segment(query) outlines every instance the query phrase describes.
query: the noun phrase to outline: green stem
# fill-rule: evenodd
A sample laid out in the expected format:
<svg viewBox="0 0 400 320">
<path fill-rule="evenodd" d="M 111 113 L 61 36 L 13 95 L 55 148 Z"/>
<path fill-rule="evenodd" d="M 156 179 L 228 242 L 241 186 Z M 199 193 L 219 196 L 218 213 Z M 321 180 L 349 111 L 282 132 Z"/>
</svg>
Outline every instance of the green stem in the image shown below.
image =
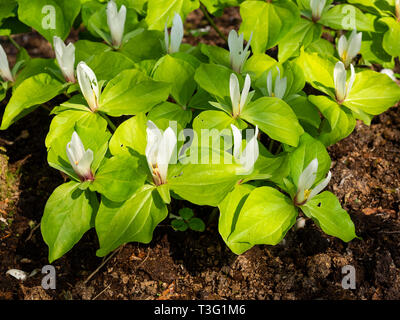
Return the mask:
<svg viewBox="0 0 400 320">
<path fill-rule="evenodd" d="M 8 37 L 11 43 L 19 50 L 21 50 L 21 48 L 19 44 L 11 37 L 11 35 L 8 36 Z"/>
<path fill-rule="evenodd" d="M 210 24 L 218 34 L 221 38 L 223 38 L 225 42 L 228 42 L 228 40 L 227 38 L 221 31 L 217 26 L 209 14 L 205 6 L 201 3 L 200 8 L 203 13 L 205 17 L 208 21 Z"/>
<path fill-rule="evenodd" d="M 104 113 L 100 113 L 100 114 L 107 122 L 112 131 L 115 132 L 117 128 L 113 123 L 109 117 L 105 114 Z"/>
</svg>

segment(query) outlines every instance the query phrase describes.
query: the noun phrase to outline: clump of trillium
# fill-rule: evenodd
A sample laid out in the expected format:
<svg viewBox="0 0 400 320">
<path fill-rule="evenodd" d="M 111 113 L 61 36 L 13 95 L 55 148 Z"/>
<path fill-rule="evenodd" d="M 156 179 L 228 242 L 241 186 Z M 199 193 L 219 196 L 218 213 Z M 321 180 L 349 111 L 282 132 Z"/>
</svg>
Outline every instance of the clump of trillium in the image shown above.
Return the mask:
<svg viewBox="0 0 400 320">
<path fill-rule="evenodd" d="M 74 131 L 72 135 L 71 141 L 67 144 L 66 148 L 66 152 L 71 165 L 74 171 L 78 176 L 81 181 L 93 181 L 94 177 L 91 169 L 91 165 L 93 161 L 93 153 L 91 149 L 85 150 L 84 146 L 78 134 Z"/>
<path fill-rule="evenodd" d="M 269 71 L 267 78 L 267 85 L 268 95 L 271 97 L 276 97 L 282 99 L 284 96 L 286 92 L 287 86 L 287 78 L 285 77 L 281 78 L 281 76 L 279 68 L 277 67 L 278 74 L 275 79 L 274 88 L 273 87 L 272 71 Z"/>
<path fill-rule="evenodd" d="M 118 12 L 117 4 L 112 0 L 108 2 L 106 11 L 107 17 L 107 23 L 110 30 L 112 40 L 112 44 L 115 48 L 119 48 L 121 46 L 124 32 L 124 28 L 126 19 L 126 8 L 123 4 Z"/>
<path fill-rule="evenodd" d="M 77 67 L 77 76 L 79 85 L 82 93 L 87 102 L 89 107 L 92 112 L 94 112 L 98 109 L 99 105 L 100 93 L 100 88 L 98 84 L 97 79 L 95 74 L 91 68 L 87 66 L 86 62 L 81 61 Z"/>
<path fill-rule="evenodd" d="M 241 113 L 243 109 L 246 105 L 251 99 L 254 93 L 255 92 L 249 92 L 251 84 L 251 78 L 247 73 L 245 80 L 243 88 L 240 94 L 240 88 L 239 81 L 236 75 L 232 73 L 230 77 L 230 95 L 232 106 L 232 114 L 234 118 L 237 118 Z"/>
<path fill-rule="evenodd" d="M 235 30 L 231 30 L 228 36 L 228 43 L 230 55 L 230 63 L 233 70 L 238 73 L 241 73 L 244 65 L 247 59 L 250 54 L 249 49 L 253 33 L 252 32 L 250 38 L 246 45 L 243 49 L 244 43 L 244 37 L 243 33 L 239 36 Z"/>
<path fill-rule="evenodd" d="M 236 161 L 241 164 L 243 168 L 243 172 L 250 173 L 253 169 L 254 165 L 257 160 L 259 156 L 259 149 L 257 137 L 259 132 L 257 125 L 255 129 L 254 136 L 247 142 L 246 146 L 242 152 L 242 135 L 241 131 L 235 125 L 231 124 L 233 135 L 234 140 L 233 151 L 233 155 Z"/>
<path fill-rule="evenodd" d="M 60 38 L 54 35 L 53 39 L 53 43 L 57 62 L 61 70 L 63 75 L 67 82 L 76 82 L 74 65 L 75 61 L 75 47 L 72 42 L 65 46 L 64 41 Z"/>
<path fill-rule="evenodd" d="M 321 192 L 328 184 L 331 178 L 331 173 L 329 170 L 327 177 L 318 184 L 313 188 L 312 187 L 315 181 L 318 168 L 318 158 L 314 158 L 310 163 L 303 171 L 300 175 L 297 185 L 297 190 L 296 194 L 294 198 L 294 203 L 297 207 L 305 204 L 315 196 Z"/>
<path fill-rule="evenodd" d="M 5 81 L 9 81 L 13 82 L 15 80 L 11 72 L 8 61 L 7 56 L 2 46 L 0 44 L 0 74 L 1 78 Z"/>
<path fill-rule="evenodd" d="M 347 71 L 346 73 L 345 65 L 340 61 L 336 63 L 334 70 L 334 83 L 335 87 L 336 101 L 340 104 L 342 104 L 345 100 L 349 94 L 354 83 L 356 74 L 354 68 L 352 64 L 350 65 L 351 69 L 351 75 L 349 81 L 347 81 Z"/>
<path fill-rule="evenodd" d="M 348 40 L 345 35 L 343 35 L 339 38 L 338 45 L 338 53 L 340 58 L 344 64 L 346 68 L 349 66 L 352 61 L 357 55 L 359 52 L 361 48 L 362 36 L 362 32 L 357 33 L 357 31 L 353 30 Z"/>
<path fill-rule="evenodd" d="M 179 52 L 180 46 L 184 35 L 183 24 L 182 20 L 179 14 L 176 13 L 173 19 L 171 30 L 171 34 L 169 36 L 168 31 L 167 23 L 166 21 L 164 33 L 165 47 L 167 53 L 170 54 L 177 52 Z"/>
<path fill-rule="evenodd" d="M 147 143 L 145 153 L 150 171 L 152 175 L 153 181 L 157 187 L 158 186 L 167 183 L 168 166 L 177 143 L 177 138 L 173 129 L 169 127 L 162 133 L 160 129 L 150 120 L 147 123 Z"/>
</svg>

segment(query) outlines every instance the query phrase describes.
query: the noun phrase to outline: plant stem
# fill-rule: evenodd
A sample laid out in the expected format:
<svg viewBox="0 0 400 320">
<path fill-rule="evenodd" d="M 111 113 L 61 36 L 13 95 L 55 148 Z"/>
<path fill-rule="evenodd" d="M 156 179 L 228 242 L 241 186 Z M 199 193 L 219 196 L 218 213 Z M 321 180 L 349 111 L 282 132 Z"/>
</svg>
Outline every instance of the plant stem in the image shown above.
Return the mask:
<svg viewBox="0 0 400 320">
<path fill-rule="evenodd" d="M 205 17 L 213 28 L 218 34 L 221 38 L 223 38 L 226 43 L 228 40 L 227 38 L 221 31 L 217 26 L 209 14 L 205 6 L 201 3 L 200 6 L 200 8 L 203 13 Z"/>
<path fill-rule="evenodd" d="M 113 123 L 109 117 L 105 114 L 104 113 L 100 113 L 100 114 L 107 122 L 112 131 L 113 131 L 114 133 L 117 128 Z"/>
<path fill-rule="evenodd" d="M 19 44 L 11 37 L 11 35 L 8 36 L 8 37 L 11 43 L 19 50 L 21 50 L 21 48 Z"/>
</svg>

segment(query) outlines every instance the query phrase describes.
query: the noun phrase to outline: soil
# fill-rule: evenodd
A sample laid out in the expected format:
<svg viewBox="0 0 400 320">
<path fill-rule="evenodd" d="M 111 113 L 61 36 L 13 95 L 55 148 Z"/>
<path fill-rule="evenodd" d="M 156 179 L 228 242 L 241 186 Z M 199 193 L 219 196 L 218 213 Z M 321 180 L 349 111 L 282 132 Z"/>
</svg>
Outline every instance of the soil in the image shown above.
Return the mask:
<svg viewBox="0 0 400 320">
<path fill-rule="evenodd" d="M 43 290 L 41 268 L 48 263 L 47 258 L 48 251 L 38 227 L 47 198 L 58 185 L 64 182 L 64 176 L 47 165 L 44 141 L 50 122 L 48 111 L 40 108 L 13 125 L 9 130 L 0 132 L 0 215 L 9 225 L 0 224 L 0 299 L 238 299 L 400 299 L 400 109 L 395 107 L 374 119 L 370 127 L 359 122 L 349 137 L 329 148 L 332 164 L 332 180 L 328 189 L 337 195 L 343 207 L 348 211 L 356 226 L 356 233 L 360 238 L 347 243 L 326 235 L 311 221 L 307 220 L 304 228 L 290 230 L 282 243 L 276 246 L 257 246 L 240 256 L 233 254 L 225 245 L 218 233 L 217 216 L 212 208 L 201 208 L 188 204 L 206 223 L 207 227 L 203 233 L 191 231 L 175 232 L 166 219 L 155 231 L 153 241 L 148 245 L 129 243 L 118 250 L 106 261 L 94 255 L 98 244 L 94 230 L 89 231 L 76 246 L 62 258 L 53 263 L 57 273 L 56 290 Z M 25 44 L 30 54 L 49 57 L 49 47 L 36 33 L 14 39 L 23 45 L 24 37 L 33 41 Z M 221 18 L 216 19 L 225 34 L 240 22 L 237 10 L 228 9 Z M 353 265 L 356 271 L 356 289 L 342 289 L 342 266 Z M 193 44 L 199 42 L 224 44 L 212 30 L 200 39 L 190 35 L 186 35 L 186 41 Z M 4 273 L 11 268 L 38 272 L 22 282 Z M 187 23 L 200 28 L 206 24 L 200 11 L 189 16 Z M 6 106 L 4 100 L 0 105 L 0 111 Z M 12 52 L 12 47 L 6 47 L 7 52 Z"/>
</svg>

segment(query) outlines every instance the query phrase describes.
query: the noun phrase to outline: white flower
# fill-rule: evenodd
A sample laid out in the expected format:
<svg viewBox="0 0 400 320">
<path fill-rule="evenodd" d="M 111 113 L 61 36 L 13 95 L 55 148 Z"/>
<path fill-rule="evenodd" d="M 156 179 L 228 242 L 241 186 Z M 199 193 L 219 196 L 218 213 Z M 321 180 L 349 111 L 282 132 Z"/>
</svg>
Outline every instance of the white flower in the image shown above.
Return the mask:
<svg viewBox="0 0 400 320">
<path fill-rule="evenodd" d="M 71 82 L 76 82 L 74 65 L 75 61 L 75 48 L 73 43 L 69 43 L 67 47 L 64 42 L 60 37 L 54 36 L 53 39 L 53 43 L 55 51 L 56 58 L 60 68 L 66 81 Z"/>
<path fill-rule="evenodd" d="M 93 174 L 91 170 L 91 165 L 93 161 L 93 152 L 89 149 L 85 150 L 84 146 L 78 134 L 74 131 L 72 135 L 71 141 L 67 145 L 66 150 L 68 158 L 73 169 L 82 181 L 90 180 L 94 180 Z"/>
<path fill-rule="evenodd" d="M 8 64 L 7 56 L 2 46 L 0 44 L 0 73 L 1 79 L 2 77 L 4 81 L 9 81 L 13 82 L 14 81 L 14 77 L 13 77 L 9 67 L 9 62 Z"/>
<path fill-rule="evenodd" d="M 160 130 L 150 119 L 147 123 L 147 144 L 145 152 L 150 171 L 151 171 L 154 183 L 158 186 L 167 183 L 168 166 L 169 162 L 174 151 L 177 143 L 177 138 L 174 131 L 171 127 L 167 128 L 163 134 Z"/>
<path fill-rule="evenodd" d="M 348 82 L 346 81 L 347 75 L 347 73 L 344 64 L 340 61 L 336 63 L 334 70 L 334 82 L 336 95 L 336 99 L 338 103 L 343 103 L 343 102 L 349 94 L 353 85 L 356 76 L 354 68 L 352 64 L 350 65 L 351 69 L 351 76 Z"/>
<path fill-rule="evenodd" d="M 86 100 L 92 112 L 96 111 L 99 105 L 100 91 L 96 76 L 93 71 L 93 70 L 89 68 L 85 62 L 81 61 L 77 67 L 77 74 L 78 82 L 80 86 L 82 93 Z"/>
<path fill-rule="evenodd" d="M 243 50 L 244 37 L 243 32 L 239 37 L 235 30 L 231 30 L 228 37 L 228 43 L 230 54 L 230 61 L 232 69 L 237 73 L 241 73 L 243 66 L 247 59 L 250 54 L 249 49 L 253 33 L 252 32 L 250 38 L 246 46 Z"/>
<path fill-rule="evenodd" d="M 338 50 L 339 56 L 346 67 L 348 67 L 352 60 L 356 57 L 359 52 L 361 48 L 362 36 L 362 32 L 357 33 L 357 31 L 353 30 L 348 40 L 347 39 L 345 35 L 341 36 L 338 42 Z"/>
<path fill-rule="evenodd" d="M 396 0 L 395 5 L 396 15 L 397 19 L 400 19 L 400 0 Z"/>
<path fill-rule="evenodd" d="M 327 186 L 330 181 L 331 177 L 331 173 L 329 170 L 327 177 L 324 179 L 312 189 L 311 189 L 315 181 L 318 168 L 318 158 L 314 158 L 310 163 L 303 171 L 300 176 L 297 185 L 297 192 L 294 201 L 296 205 L 303 205 L 310 200 L 319 193 Z"/>
<path fill-rule="evenodd" d="M 272 77 L 272 71 L 269 72 L 267 78 L 267 87 L 269 96 L 273 97 L 277 97 L 281 99 L 284 97 L 287 87 L 287 78 L 285 77 L 281 79 L 280 75 L 280 71 L 278 67 L 277 66 L 278 74 L 275 79 L 275 85 L 273 90 L 272 88 L 273 84 Z"/>
<path fill-rule="evenodd" d="M 179 51 L 180 46 L 183 38 L 184 33 L 182 20 L 179 14 L 176 13 L 173 20 L 171 31 L 171 41 L 170 41 L 168 33 L 167 23 L 166 21 L 164 33 L 165 39 L 165 46 L 167 53 L 171 54 Z"/>
<path fill-rule="evenodd" d="M 235 125 L 231 124 L 234 139 L 233 154 L 234 158 L 241 164 L 245 172 L 249 173 L 253 168 L 255 163 L 258 158 L 259 154 L 259 148 L 257 139 L 259 130 L 257 125 L 255 129 L 254 136 L 247 142 L 246 146 L 242 153 L 242 136 L 241 131 Z"/>
<path fill-rule="evenodd" d="M 313 21 L 318 21 L 321 17 L 324 10 L 326 4 L 326 0 L 310 0 L 310 5 L 312 12 L 312 17 Z"/>
<path fill-rule="evenodd" d="M 114 0 L 110 0 L 107 5 L 107 23 L 110 30 L 113 44 L 117 49 L 121 45 L 124 32 L 124 28 L 126 17 L 126 8 L 123 4 L 118 12 L 117 6 Z"/>
<path fill-rule="evenodd" d="M 394 75 L 394 71 L 390 69 L 382 69 L 380 72 L 380 73 L 385 74 L 390 77 L 393 81 L 396 81 L 397 80 L 395 76 Z"/>
<path fill-rule="evenodd" d="M 251 93 L 249 96 L 249 92 L 251 83 L 251 79 L 249 75 L 247 73 L 245 80 L 244 86 L 241 95 L 240 92 L 240 88 L 238 79 L 236 75 L 232 73 L 230 77 L 230 94 L 232 105 L 232 111 L 233 115 L 235 118 L 240 115 L 243 109 L 250 99 L 252 95 Z"/>
</svg>

